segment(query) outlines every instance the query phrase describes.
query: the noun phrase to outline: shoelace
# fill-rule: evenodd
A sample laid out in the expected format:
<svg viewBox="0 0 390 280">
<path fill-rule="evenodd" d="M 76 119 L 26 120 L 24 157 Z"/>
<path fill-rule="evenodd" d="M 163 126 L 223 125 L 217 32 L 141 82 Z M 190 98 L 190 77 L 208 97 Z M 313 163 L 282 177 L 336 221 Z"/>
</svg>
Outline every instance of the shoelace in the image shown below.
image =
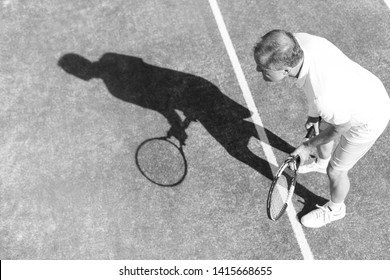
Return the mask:
<svg viewBox="0 0 390 280">
<path fill-rule="evenodd" d="M 321 218 L 321 216 L 323 216 L 324 222 L 325 224 L 330 223 L 331 217 L 330 218 L 331 212 L 332 210 L 328 207 L 324 205 L 325 206 L 321 206 L 317 204 L 316 203 L 316 207 L 322 211 L 315 211 L 317 218 Z"/>
<path fill-rule="evenodd" d="M 298 170 L 307 169 L 315 169 L 319 170 L 323 171 L 321 170 L 326 170 L 326 167 L 321 166 L 315 161 L 314 161 L 310 163 L 299 167 Z"/>
</svg>

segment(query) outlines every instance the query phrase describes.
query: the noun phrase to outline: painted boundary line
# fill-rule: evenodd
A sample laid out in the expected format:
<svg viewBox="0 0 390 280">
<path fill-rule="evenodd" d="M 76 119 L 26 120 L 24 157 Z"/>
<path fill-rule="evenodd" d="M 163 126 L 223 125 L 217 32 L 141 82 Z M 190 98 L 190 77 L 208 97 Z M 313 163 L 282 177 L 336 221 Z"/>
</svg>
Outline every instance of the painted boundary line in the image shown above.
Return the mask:
<svg viewBox="0 0 390 280">
<path fill-rule="evenodd" d="M 388 7 L 390 10 L 390 0 L 384 0 L 385 3 Z"/>
<path fill-rule="evenodd" d="M 268 163 L 278 166 L 276 159 L 268 140 L 258 111 L 244 74 L 225 24 L 220 10 L 216 0 L 208 0 L 216 21 L 221 35 L 230 59 L 243 94 L 249 110 L 253 112 L 252 119 L 256 126 L 257 131 L 261 140 L 261 144 L 266 156 Z M 294 207 L 287 207 L 287 214 L 291 224 L 304 259 L 309 260 L 315 259 L 313 255 L 303 231 L 301 224 L 297 221 L 296 216 L 297 214 Z"/>
</svg>

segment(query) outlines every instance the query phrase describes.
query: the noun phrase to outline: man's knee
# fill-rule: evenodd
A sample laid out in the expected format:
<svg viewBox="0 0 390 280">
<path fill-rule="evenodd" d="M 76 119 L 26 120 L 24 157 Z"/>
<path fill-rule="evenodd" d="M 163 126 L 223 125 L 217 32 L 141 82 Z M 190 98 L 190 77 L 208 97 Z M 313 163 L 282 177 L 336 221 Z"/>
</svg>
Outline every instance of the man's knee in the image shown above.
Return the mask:
<svg viewBox="0 0 390 280">
<path fill-rule="evenodd" d="M 329 163 L 327 169 L 327 174 L 330 179 L 335 179 L 333 180 L 340 178 L 344 176 L 347 176 L 348 172 L 348 170 L 342 170 L 336 169 L 331 165 L 333 164 Z"/>
</svg>

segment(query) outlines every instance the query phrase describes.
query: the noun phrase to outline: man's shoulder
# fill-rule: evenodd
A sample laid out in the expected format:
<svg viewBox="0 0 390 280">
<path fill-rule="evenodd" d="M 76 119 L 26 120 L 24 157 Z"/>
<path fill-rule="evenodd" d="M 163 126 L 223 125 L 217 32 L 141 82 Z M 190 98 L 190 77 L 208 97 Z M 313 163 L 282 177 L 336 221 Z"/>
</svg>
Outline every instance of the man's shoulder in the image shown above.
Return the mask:
<svg viewBox="0 0 390 280">
<path fill-rule="evenodd" d="M 318 53 L 322 53 L 320 54 L 332 52 L 333 53 L 339 49 L 331 42 L 325 38 L 307 33 L 294 33 L 294 36 L 297 40 L 302 49 L 307 52 Z"/>
<path fill-rule="evenodd" d="M 328 40 L 322 37 L 315 35 L 307 33 L 299 32 L 301 33 L 293 33 L 294 37 L 299 41 L 308 43 L 313 42 L 313 43 L 317 42 L 322 43 L 325 41 L 329 41 Z"/>
</svg>

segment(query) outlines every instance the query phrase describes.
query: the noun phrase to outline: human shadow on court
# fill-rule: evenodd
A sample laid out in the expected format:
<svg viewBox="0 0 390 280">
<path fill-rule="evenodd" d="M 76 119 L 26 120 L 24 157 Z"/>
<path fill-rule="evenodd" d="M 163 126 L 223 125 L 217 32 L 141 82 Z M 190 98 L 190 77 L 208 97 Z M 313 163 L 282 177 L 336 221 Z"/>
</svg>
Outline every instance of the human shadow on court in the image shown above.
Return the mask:
<svg viewBox="0 0 390 280">
<path fill-rule="evenodd" d="M 247 147 L 252 137 L 259 138 L 255 125 L 246 119 L 251 117 L 251 112 L 246 108 L 225 95 L 211 82 L 198 76 L 152 65 L 144 62 L 141 58 L 115 53 L 105 53 L 97 62 L 92 62 L 78 54 L 70 53 L 65 55 L 59 60 L 58 65 L 68 73 L 86 81 L 96 77 L 103 80 L 109 92 L 118 99 L 158 112 L 166 118 L 171 127 L 168 133 L 178 139 L 181 143 L 185 143 L 187 136 L 185 129 L 190 122 L 199 121 L 204 127 L 225 149 L 231 156 L 248 165 L 269 179 L 273 179 L 273 173 L 269 163 L 264 159 L 257 156 Z M 271 146 L 289 154 L 295 148 L 265 128 L 266 135 Z M 296 194 L 306 198 L 315 196 L 302 186 L 297 186 Z M 181 111 L 185 117 L 184 122 L 176 110 Z"/>
</svg>

